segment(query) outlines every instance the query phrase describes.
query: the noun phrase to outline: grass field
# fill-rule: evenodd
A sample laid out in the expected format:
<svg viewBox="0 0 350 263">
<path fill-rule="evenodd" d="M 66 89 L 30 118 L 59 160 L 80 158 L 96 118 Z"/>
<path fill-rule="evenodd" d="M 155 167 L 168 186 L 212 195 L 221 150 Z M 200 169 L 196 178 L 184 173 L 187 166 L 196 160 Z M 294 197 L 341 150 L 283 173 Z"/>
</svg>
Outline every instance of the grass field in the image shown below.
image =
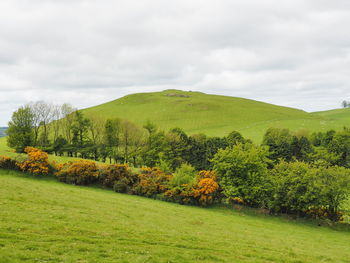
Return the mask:
<svg viewBox="0 0 350 263">
<path fill-rule="evenodd" d="M 124 195 L 101 189 L 72 186 L 59 183 L 52 179 L 37 179 L 18 173 L 0 170 L 0 262 L 295 262 L 350 262 L 350 230 L 334 230 L 328 227 L 319 227 L 316 223 L 255 214 L 225 208 L 202 208 L 185 206 L 134 196 Z"/>
<path fill-rule="evenodd" d="M 144 125 L 148 119 L 158 125 L 162 129 L 167 130 L 174 127 L 180 127 L 190 134 L 198 133 L 202 132 L 210 136 L 224 136 L 233 130 L 237 130 L 247 137 L 259 143 L 267 129 L 271 127 L 277 127 L 288 128 L 292 130 L 307 129 L 311 131 L 324 131 L 330 129 L 340 129 L 345 125 L 350 124 L 350 109 L 342 109 L 324 112 L 310 113 L 301 110 L 240 98 L 205 94 L 198 92 L 189 92 L 174 90 L 168 90 L 161 92 L 132 94 L 116 100 L 107 103 L 83 110 L 85 113 L 103 116 L 110 118 L 117 117 L 130 120 L 140 125 Z"/>
</svg>

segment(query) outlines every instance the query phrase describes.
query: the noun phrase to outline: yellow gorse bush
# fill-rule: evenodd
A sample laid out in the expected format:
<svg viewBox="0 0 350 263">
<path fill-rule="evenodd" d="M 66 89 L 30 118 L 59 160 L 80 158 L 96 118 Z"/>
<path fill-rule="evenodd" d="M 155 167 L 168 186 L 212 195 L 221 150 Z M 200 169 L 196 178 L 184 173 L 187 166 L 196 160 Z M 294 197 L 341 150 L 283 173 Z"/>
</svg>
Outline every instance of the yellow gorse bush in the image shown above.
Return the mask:
<svg viewBox="0 0 350 263">
<path fill-rule="evenodd" d="M 62 181 L 68 183 L 82 185 L 86 185 L 97 182 L 98 176 L 99 176 L 99 172 L 97 164 L 93 161 L 85 160 L 76 160 L 78 161 L 71 162 L 61 165 L 56 166 L 59 171 L 54 174 Z"/>
<path fill-rule="evenodd" d="M 28 155 L 28 159 L 22 163 L 18 163 L 18 166 L 22 171 L 27 172 L 34 175 L 47 175 L 49 172 L 49 168 L 48 153 L 44 152 L 39 149 L 31 147 L 27 147 L 26 146 L 25 151 Z"/>
<path fill-rule="evenodd" d="M 200 171 L 197 177 L 197 183 L 193 188 L 193 196 L 198 200 L 201 205 L 208 205 L 213 203 L 214 199 L 218 193 L 219 188 L 219 184 L 216 181 L 217 177 L 214 171 L 206 171 L 202 170 L 204 171 Z"/>
</svg>

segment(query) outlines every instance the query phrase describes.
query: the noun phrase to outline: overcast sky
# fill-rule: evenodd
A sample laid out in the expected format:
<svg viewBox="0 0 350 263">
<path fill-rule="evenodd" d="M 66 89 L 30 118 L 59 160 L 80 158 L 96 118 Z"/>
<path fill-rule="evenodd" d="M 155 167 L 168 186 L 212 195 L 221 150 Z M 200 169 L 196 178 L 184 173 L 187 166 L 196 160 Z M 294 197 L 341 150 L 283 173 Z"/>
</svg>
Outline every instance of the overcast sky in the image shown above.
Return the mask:
<svg viewBox="0 0 350 263">
<path fill-rule="evenodd" d="M 79 108 L 91 106 L 115 99 L 130 93 L 158 91 L 170 88 L 202 91 L 208 93 L 242 97 L 313 111 L 339 108 L 342 100 L 350 98 L 350 0 L 331 0 L 327 1 L 319 0 L 179 0 L 173 1 L 153 0 L 0 0 L 0 126 L 6 125 L 13 111 L 27 102 L 41 100 L 56 103 L 68 102 Z"/>
</svg>

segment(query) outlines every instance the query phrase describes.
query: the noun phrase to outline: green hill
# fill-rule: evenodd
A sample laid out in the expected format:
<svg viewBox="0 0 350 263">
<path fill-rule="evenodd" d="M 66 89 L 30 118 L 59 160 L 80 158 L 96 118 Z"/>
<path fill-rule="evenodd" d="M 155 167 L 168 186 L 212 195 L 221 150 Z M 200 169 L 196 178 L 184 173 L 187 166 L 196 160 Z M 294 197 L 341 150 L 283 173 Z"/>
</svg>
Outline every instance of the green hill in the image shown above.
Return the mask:
<svg viewBox="0 0 350 263">
<path fill-rule="evenodd" d="M 350 111 L 337 110 L 338 114 L 309 113 L 297 109 L 279 106 L 247 99 L 232 97 L 205 94 L 200 92 L 188 92 L 176 90 L 166 90 L 161 92 L 132 94 L 110 102 L 82 110 L 88 114 L 93 114 L 103 116 L 110 118 L 117 117 L 130 120 L 140 125 L 145 124 L 147 120 L 154 122 L 162 129 L 166 130 L 175 127 L 180 127 L 190 134 L 199 133 L 204 133 L 210 136 L 222 136 L 226 135 L 233 130 L 237 130 L 247 137 L 252 139 L 257 142 L 260 142 L 265 131 L 270 127 L 279 127 L 288 128 L 292 130 L 307 129 L 311 131 L 325 130 L 333 128 L 342 128 L 346 123 L 346 118 L 350 119 Z"/>
<path fill-rule="evenodd" d="M 23 174 L 0 170 L 0 262 L 212 262 L 349 262 L 350 252 L 348 248 L 350 241 L 349 230 L 333 230 L 328 227 L 321 227 L 314 223 L 280 217 L 267 216 L 263 214 L 217 207 L 211 208 L 202 208 L 186 206 L 134 196 L 119 194 L 106 190 L 61 184 L 52 179 L 29 177 Z"/>
</svg>

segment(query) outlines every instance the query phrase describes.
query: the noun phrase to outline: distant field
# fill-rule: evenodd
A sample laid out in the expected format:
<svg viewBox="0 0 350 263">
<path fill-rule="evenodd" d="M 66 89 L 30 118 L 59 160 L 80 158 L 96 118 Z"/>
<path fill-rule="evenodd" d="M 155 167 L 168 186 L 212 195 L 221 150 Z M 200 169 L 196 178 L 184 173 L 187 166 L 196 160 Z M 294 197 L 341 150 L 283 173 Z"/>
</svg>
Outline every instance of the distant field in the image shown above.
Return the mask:
<svg viewBox="0 0 350 263">
<path fill-rule="evenodd" d="M 0 127 L 0 138 L 6 136 L 6 132 L 7 128 L 5 127 Z"/>
<path fill-rule="evenodd" d="M 301 110 L 240 98 L 205 94 L 198 92 L 187 92 L 175 90 L 168 90 L 161 92 L 132 94 L 114 101 L 83 110 L 87 114 L 91 114 L 103 116 L 110 118 L 117 117 L 130 120 L 140 125 L 144 125 L 148 119 L 158 125 L 162 129 L 167 130 L 174 127 L 180 127 L 190 134 L 199 133 L 204 133 L 210 136 L 224 136 L 233 130 L 237 130 L 245 136 L 254 140 L 255 142 L 260 143 L 266 130 L 271 127 L 277 127 L 288 128 L 292 130 L 307 129 L 311 131 L 324 131 L 330 129 L 340 129 L 345 125 L 350 125 L 350 109 L 342 109 L 324 112 L 310 113 Z"/>
<path fill-rule="evenodd" d="M 0 170 L 0 262 L 295 262 L 350 262 L 350 232 L 345 230 L 333 230 L 327 227 L 319 227 L 315 223 L 299 221 L 290 221 L 284 218 L 250 214 L 223 208 L 202 208 L 185 206 L 134 196 L 119 194 L 106 190 L 66 185 L 50 179 L 37 179 L 24 176 L 18 173 Z"/>
</svg>

